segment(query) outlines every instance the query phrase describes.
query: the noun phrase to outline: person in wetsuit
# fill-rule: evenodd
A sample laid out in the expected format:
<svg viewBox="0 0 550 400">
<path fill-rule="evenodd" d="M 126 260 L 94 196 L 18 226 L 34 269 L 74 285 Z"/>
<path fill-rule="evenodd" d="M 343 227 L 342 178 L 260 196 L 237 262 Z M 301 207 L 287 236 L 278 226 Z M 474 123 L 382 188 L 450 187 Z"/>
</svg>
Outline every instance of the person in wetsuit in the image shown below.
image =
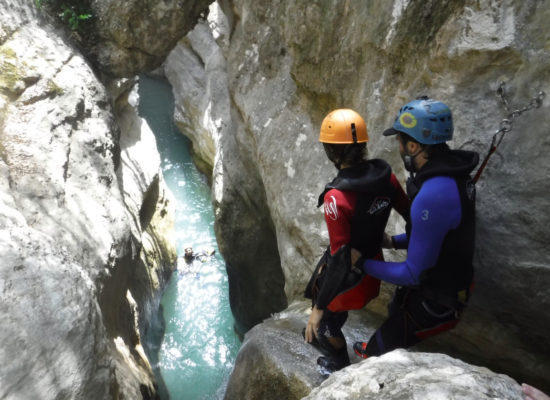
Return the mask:
<svg viewBox="0 0 550 400">
<path fill-rule="evenodd" d="M 384 132 L 385 136 L 395 135 L 405 167 L 412 174 L 407 182 L 407 193 L 412 202 L 405 233 L 392 237 L 390 247 L 407 250 L 407 258 L 402 262 L 387 262 L 376 260 L 352 249 L 352 260 L 355 266 L 363 269 L 366 273 L 384 281 L 398 285 L 389 308 L 389 316 L 367 342 L 354 343 L 354 352 L 364 358 L 383 354 L 397 348 L 407 348 L 426 338 L 450 329 L 456 325 L 468 299 L 474 275 L 473 265 L 475 224 L 475 187 L 469 176 L 479 161 L 478 153 L 452 149 L 445 143 L 452 138 L 453 132 L 452 114 L 448 106 L 439 101 L 423 97 L 406 104 L 401 108 L 392 127 Z"/>
<path fill-rule="evenodd" d="M 352 246 L 373 257 L 382 258 L 381 245 L 386 224 L 392 207 L 403 215 L 407 215 L 409 203 L 407 197 L 387 163 L 380 159 L 366 160 L 366 144 L 368 136 L 365 122 L 359 114 L 349 109 L 338 109 L 328 114 L 322 122 L 319 139 L 323 144 L 327 156 L 338 169 L 338 174 L 325 188 L 319 199 L 318 207 L 323 204 L 330 245 L 318 265 L 306 290 L 305 296 L 312 299 L 312 311 L 304 332 L 305 340 L 314 345 L 324 354 L 316 362 L 331 373 L 350 364 L 345 338 L 341 329 L 348 316 L 347 310 L 359 308 L 378 295 L 380 281 L 364 274 L 359 270 L 353 273 L 350 255 Z"/>
<path fill-rule="evenodd" d="M 205 250 L 201 250 L 195 253 L 192 247 L 187 247 L 184 249 L 184 253 L 183 257 L 178 258 L 177 265 L 178 271 L 182 274 L 187 274 L 192 272 L 197 273 L 200 268 L 200 264 L 199 264 L 194 261 L 199 261 L 202 263 L 209 261 L 215 253 L 215 249 L 211 248 Z"/>
</svg>

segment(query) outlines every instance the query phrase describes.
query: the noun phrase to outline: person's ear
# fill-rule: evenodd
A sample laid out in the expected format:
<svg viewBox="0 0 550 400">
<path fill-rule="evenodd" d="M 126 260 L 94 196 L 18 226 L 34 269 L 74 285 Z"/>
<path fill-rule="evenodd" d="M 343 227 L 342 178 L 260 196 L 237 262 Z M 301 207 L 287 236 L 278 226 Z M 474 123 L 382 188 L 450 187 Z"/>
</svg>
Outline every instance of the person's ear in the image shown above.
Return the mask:
<svg viewBox="0 0 550 400">
<path fill-rule="evenodd" d="M 408 141 L 406 144 L 406 153 L 409 154 L 416 154 L 416 153 L 418 149 L 418 145 L 416 142 L 412 141 Z"/>
</svg>

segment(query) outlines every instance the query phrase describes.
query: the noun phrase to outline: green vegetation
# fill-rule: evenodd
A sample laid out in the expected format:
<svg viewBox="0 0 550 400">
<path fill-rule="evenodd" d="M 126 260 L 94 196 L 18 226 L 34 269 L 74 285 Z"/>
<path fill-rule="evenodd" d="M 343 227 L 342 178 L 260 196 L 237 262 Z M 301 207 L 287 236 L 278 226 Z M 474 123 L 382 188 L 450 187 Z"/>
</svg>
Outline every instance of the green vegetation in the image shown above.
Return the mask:
<svg viewBox="0 0 550 400">
<path fill-rule="evenodd" d="M 77 32 L 82 32 L 86 30 L 87 22 L 90 22 L 93 16 L 91 10 L 87 1 L 48 0 L 34 0 L 37 8 L 41 9 L 43 8 L 60 18 L 65 24 L 69 26 L 72 31 Z"/>
<path fill-rule="evenodd" d="M 83 14 L 77 13 L 73 7 L 66 7 L 63 11 L 63 19 L 68 23 L 72 30 L 77 31 L 79 28 L 81 21 L 89 19 L 92 17 L 92 14 L 86 13 L 88 14 Z"/>
<path fill-rule="evenodd" d="M 23 65 L 20 63 L 14 50 L 3 46 L 0 50 L 0 92 L 3 92 L 13 94 L 19 91 L 19 87 L 23 84 Z"/>
<path fill-rule="evenodd" d="M 54 81 L 50 79 L 47 83 L 47 92 L 52 96 L 59 96 L 64 94 L 64 89 L 57 85 Z"/>
</svg>

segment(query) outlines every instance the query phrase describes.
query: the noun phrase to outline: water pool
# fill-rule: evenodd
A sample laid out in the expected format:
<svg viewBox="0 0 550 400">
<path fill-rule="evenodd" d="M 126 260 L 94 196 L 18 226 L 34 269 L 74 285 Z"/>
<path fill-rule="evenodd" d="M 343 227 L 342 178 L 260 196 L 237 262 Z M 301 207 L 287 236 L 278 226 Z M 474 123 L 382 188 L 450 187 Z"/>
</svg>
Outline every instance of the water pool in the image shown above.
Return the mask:
<svg viewBox="0 0 550 400">
<path fill-rule="evenodd" d="M 165 333 L 159 348 L 158 360 L 152 360 L 157 373 L 162 377 L 166 387 L 160 390 L 161 397 L 175 400 L 222 399 L 227 381 L 241 343 L 233 329 L 234 321 L 229 304 L 227 275 L 224 261 L 219 253 L 214 232 L 214 220 L 209 187 L 206 179 L 193 164 L 189 150 L 190 141 L 179 132 L 173 121 L 174 103 L 171 86 L 165 80 L 141 75 L 139 85 L 140 102 L 139 113 L 146 120 L 156 136 L 157 146 L 161 157 L 163 175 L 176 200 L 176 244 L 178 255 L 182 256 L 185 247 L 192 246 L 195 251 L 210 249 L 216 250 L 214 256 L 204 262 L 196 261 L 185 273 L 175 272 L 168 283 L 161 302 L 165 324 Z"/>
</svg>

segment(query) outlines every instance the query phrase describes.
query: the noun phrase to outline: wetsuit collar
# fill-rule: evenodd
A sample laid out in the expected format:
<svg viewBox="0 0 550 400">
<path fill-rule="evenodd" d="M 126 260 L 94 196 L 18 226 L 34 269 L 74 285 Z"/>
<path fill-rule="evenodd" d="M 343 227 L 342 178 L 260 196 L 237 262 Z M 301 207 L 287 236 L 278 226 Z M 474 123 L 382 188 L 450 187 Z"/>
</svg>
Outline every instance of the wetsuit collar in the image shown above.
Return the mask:
<svg viewBox="0 0 550 400">
<path fill-rule="evenodd" d="M 338 171 L 338 175 L 329 183 L 325 187 L 325 189 L 319 198 L 318 206 L 322 206 L 324 199 L 324 195 L 328 190 L 333 189 L 361 192 L 367 192 L 378 191 L 381 185 L 387 183 L 391 175 L 391 167 L 384 160 L 378 159 L 372 159 L 363 162 L 356 166 L 342 169 Z"/>
<path fill-rule="evenodd" d="M 407 181 L 407 193 L 410 198 L 414 198 L 422 185 L 427 179 L 437 176 L 462 177 L 467 177 L 473 170 L 479 162 L 479 156 L 476 152 L 461 150 L 450 150 L 443 153 L 433 155 L 416 174 L 411 176 Z"/>
</svg>

